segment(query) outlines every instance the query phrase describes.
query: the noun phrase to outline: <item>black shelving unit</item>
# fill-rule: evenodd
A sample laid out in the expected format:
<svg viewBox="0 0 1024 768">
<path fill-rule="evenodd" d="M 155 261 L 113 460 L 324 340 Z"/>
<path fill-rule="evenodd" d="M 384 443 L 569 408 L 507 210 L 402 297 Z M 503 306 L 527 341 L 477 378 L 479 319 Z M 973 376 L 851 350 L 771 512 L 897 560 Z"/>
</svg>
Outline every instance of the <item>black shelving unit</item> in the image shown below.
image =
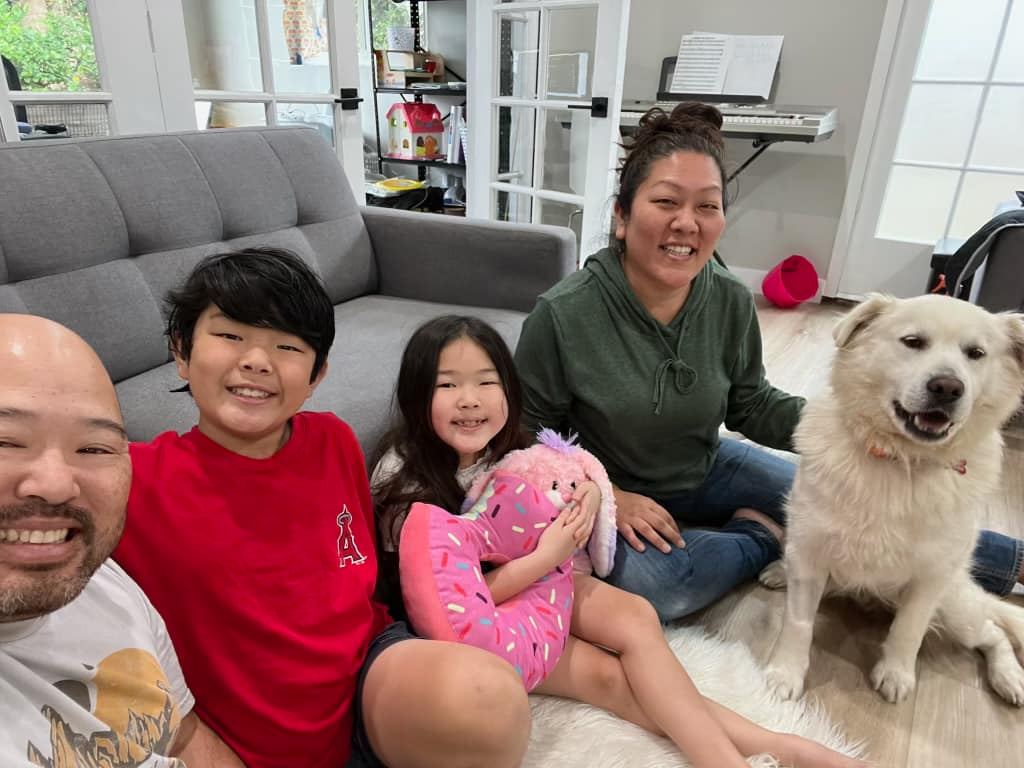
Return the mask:
<svg viewBox="0 0 1024 768">
<path fill-rule="evenodd" d="M 381 152 L 381 136 L 380 113 L 378 95 L 383 94 L 387 95 L 412 96 L 413 103 L 422 103 L 425 96 L 466 96 L 466 89 L 444 87 L 422 88 L 379 86 L 377 80 L 376 52 L 372 45 L 374 24 L 372 12 L 372 3 L 367 0 L 367 12 L 373 61 L 372 73 L 373 81 L 373 105 L 378 164 L 378 172 L 382 174 L 384 163 L 415 166 L 419 169 L 417 175 L 421 181 L 426 179 L 426 172 L 429 167 L 444 168 L 466 168 L 464 163 L 450 163 L 439 160 L 419 160 L 388 157 Z M 421 44 L 419 3 L 432 0 L 410 0 L 410 25 L 414 31 L 414 52 L 424 52 Z"/>
</svg>

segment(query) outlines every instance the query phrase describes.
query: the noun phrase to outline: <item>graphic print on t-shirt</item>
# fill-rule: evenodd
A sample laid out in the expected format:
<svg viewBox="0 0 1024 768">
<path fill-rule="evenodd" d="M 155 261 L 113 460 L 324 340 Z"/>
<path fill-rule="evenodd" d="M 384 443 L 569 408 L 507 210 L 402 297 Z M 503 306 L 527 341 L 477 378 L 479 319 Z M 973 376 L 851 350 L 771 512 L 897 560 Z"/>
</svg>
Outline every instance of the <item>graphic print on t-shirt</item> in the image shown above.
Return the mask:
<svg viewBox="0 0 1024 768">
<path fill-rule="evenodd" d="M 68 697 L 67 708 L 81 707 L 109 726 L 109 730 L 83 734 L 77 733 L 60 711 L 48 705 L 42 707 L 42 714 L 50 723 L 50 748 L 27 741 L 28 762 L 42 768 L 141 768 L 153 754 L 166 755 L 170 750 L 181 719 L 177 706 L 170 693 L 170 685 L 158 660 L 146 651 L 130 648 L 117 651 L 103 659 L 97 666 L 90 685 L 76 680 L 59 681 L 53 685 Z M 183 765 L 175 759 L 168 765 Z"/>
<path fill-rule="evenodd" d="M 346 567 L 346 562 L 356 565 L 360 565 L 367 559 L 360 551 L 355 539 L 355 533 L 351 524 L 353 518 L 346 505 L 343 505 L 343 511 L 337 516 L 337 523 L 340 529 L 337 541 L 337 549 L 339 560 L 339 567 Z"/>
</svg>

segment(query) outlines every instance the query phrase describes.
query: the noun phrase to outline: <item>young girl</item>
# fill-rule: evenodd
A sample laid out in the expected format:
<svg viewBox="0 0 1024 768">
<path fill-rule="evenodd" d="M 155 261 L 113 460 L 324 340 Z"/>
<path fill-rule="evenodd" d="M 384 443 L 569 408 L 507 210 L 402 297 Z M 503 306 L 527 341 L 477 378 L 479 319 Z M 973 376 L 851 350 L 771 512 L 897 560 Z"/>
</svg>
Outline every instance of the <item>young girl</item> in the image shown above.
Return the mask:
<svg viewBox="0 0 1024 768">
<path fill-rule="evenodd" d="M 474 317 L 444 316 L 427 322 L 415 332 L 404 351 L 396 392 L 398 424 L 382 443 L 372 483 L 380 514 L 382 549 L 395 553 L 409 504 L 422 501 L 458 511 L 465 491 L 476 476 L 511 450 L 529 443 L 520 428 L 521 393 L 510 351 L 494 328 Z M 866 765 L 794 735 L 771 732 L 701 696 L 667 644 L 659 620 L 648 602 L 583 573 L 575 573 L 573 611 L 567 645 L 553 673 L 534 691 L 588 702 L 672 740 L 696 768 L 745 768 L 744 755 L 768 753 L 797 768 L 849 768 Z M 590 482 L 577 489 L 574 500 L 544 532 L 534 552 L 491 571 L 485 576 L 496 603 L 507 600 L 566 560 L 589 536 L 601 497 L 595 485 Z"/>
</svg>

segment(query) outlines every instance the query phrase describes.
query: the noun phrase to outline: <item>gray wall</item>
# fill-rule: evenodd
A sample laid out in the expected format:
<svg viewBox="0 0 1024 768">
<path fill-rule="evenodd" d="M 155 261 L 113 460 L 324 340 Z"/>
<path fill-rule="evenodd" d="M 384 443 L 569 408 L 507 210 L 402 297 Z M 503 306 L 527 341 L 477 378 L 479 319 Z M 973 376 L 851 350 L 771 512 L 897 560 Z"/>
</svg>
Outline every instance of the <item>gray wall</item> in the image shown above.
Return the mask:
<svg viewBox="0 0 1024 768">
<path fill-rule="evenodd" d="M 789 143 L 772 146 L 732 183 L 734 202 L 727 215 L 727 228 L 719 248 L 729 265 L 764 271 L 794 252 L 813 260 L 823 280 L 827 274 L 887 0 L 778 0 L 766 3 L 752 3 L 747 0 L 720 0 L 710 3 L 687 0 L 631 0 L 624 92 L 625 99 L 653 99 L 663 57 L 677 54 L 681 34 L 697 31 L 742 34 L 780 34 L 786 36 L 771 99 L 778 103 L 838 106 L 840 126 L 831 139 L 816 145 Z M 753 151 L 749 142 L 727 141 L 727 158 L 734 168 Z"/>
<path fill-rule="evenodd" d="M 433 2 L 420 4 L 421 14 L 427 18 L 428 39 L 423 44 L 431 51 L 441 54 L 445 59 L 446 65 L 456 70 L 461 77 L 468 77 L 466 62 L 467 19 L 466 0 L 446 0 L 442 2 Z"/>
</svg>

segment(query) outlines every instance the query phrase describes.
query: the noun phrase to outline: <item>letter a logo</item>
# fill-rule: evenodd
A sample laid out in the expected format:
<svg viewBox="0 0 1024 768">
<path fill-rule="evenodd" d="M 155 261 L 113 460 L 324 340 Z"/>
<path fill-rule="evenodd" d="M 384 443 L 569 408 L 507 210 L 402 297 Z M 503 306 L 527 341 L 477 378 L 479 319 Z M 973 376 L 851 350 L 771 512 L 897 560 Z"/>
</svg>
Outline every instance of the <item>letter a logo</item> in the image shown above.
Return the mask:
<svg viewBox="0 0 1024 768">
<path fill-rule="evenodd" d="M 356 565 L 362 564 L 366 558 L 359 550 L 351 524 L 353 518 L 347 507 L 343 505 L 343 511 L 338 516 L 336 521 L 340 529 L 337 541 L 337 549 L 339 560 L 339 567 L 345 567 L 347 562 Z"/>
</svg>

